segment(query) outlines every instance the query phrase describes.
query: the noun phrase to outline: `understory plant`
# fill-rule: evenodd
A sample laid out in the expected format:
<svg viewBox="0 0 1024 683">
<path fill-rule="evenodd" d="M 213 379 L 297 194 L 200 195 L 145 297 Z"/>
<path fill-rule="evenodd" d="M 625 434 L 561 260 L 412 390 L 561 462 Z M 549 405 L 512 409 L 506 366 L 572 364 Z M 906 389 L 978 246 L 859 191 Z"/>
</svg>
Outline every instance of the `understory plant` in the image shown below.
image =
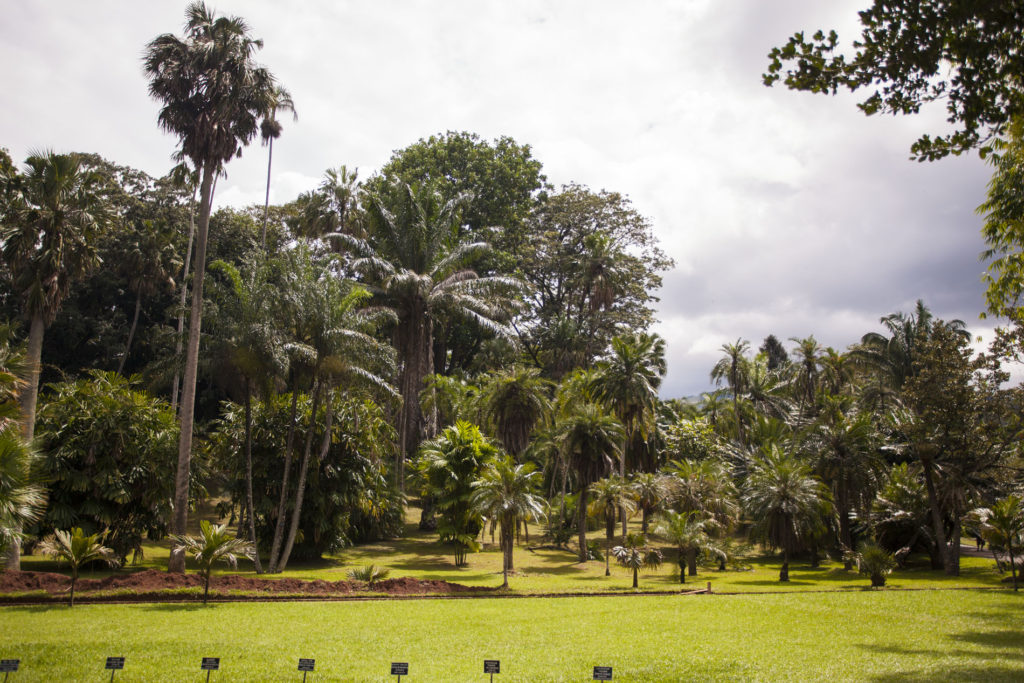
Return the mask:
<svg viewBox="0 0 1024 683">
<path fill-rule="evenodd" d="M 116 557 L 113 549 L 104 546 L 105 533 L 98 533 L 86 536 L 81 528 L 75 527 L 69 532 L 61 530 L 56 530 L 53 535 L 46 538 L 37 546 L 41 553 L 54 557 L 58 562 L 66 561 L 70 564 L 72 572 L 70 590 L 69 607 L 73 607 L 76 584 L 81 566 L 93 561 L 103 561 L 113 568 L 120 564 Z"/>
<path fill-rule="evenodd" d="M 206 519 L 200 522 L 200 537 L 171 535 L 173 540 L 179 549 L 175 551 L 192 554 L 204 580 L 203 604 L 207 604 L 210 579 L 213 564 L 218 561 L 223 561 L 233 568 L 237 567 L 238 556 L 251 557 L 255 554 L 255 547 L 251 542 L 237 538 L 226 530 L 226 525 L 211 525 Z"/>
<path fill-rule="evenodd" d="M 870 577 L 872 587 L 884 587 L 887 575 L 891 573 L 898 563 L 893 554 L 873 543 L 866 542 L 861 544 L 858 551 L 847 553 L 846 558 L 856 563 L 859 573 Z"/>
</svg>

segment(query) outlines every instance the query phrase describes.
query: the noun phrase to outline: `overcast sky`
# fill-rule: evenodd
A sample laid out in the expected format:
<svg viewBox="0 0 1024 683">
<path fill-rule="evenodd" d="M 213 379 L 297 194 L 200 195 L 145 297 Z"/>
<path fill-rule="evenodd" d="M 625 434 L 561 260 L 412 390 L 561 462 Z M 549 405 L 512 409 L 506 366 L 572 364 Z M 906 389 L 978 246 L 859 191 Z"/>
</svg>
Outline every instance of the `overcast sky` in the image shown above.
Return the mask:
<svg viewBox="0 0 1024 683">
<path fill-rule="evenodd" d="M 762 86 L 767 53 L 797 29 L 837 28 L 846 42 L 856 37 L 856 13 L 868 0 L 685 0 L 674 2 L 411 0 L 270 2 L 233 0 L 212 3 L 220 13 L 242 15 L 266 45 L 258 57 L 293 94 L 299 116 L 276 142 L 271 202 L 286 202 L 317 185 L 325 169 L 345 164 L 364 177 L 382 166 L 394 150 L 446 130 L 474 132 L 489 140 L 505 134 L 530 147 L 553 185 L 574 182 L 623 193 L 648 217 L 677 268 L 665 275 L 658 330 L 666 339 L 669 369 L 662 396 L 693 395 L 710 388 L 708 374 L 723 344 L 744 337 L 756 348 L 769 333 L 782 340 L 813 335 L 823 344 L 844 348 L 878 326 L 882 314 L 909 310 L 922 298 L 938 317 L 964 319 L 975 334 L 986 334 L 983 307 L 980 220 L 973 210 L 983 201 L 989 169 L 974 156 L 921 165 L 908 160 L 910 145 L 921 132 L 944 130 L 941 109 L 913 118 L 863 117 L 851 96 L 823 97 Z M 158 103 L 149 99 L 140 61 L 146 43 L 161 32 L 181 35 L 186 2 L 47 1 L 6 3 L 0 30 L 0 142 L 18 162 L 35 148 L 92 152 L 158 176 L 168 171 L 177 141 L 157 128 Z M 256 144 L 229 165 L 215 201 L 220 206 L 263 203 L 267 151 Z"/>
</svg>

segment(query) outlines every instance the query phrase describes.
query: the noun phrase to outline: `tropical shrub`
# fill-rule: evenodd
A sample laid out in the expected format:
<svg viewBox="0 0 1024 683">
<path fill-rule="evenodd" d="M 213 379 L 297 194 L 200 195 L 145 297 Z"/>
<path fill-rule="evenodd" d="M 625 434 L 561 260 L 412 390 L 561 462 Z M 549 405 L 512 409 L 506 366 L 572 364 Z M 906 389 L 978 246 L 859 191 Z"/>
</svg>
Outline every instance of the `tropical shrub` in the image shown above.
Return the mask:
<svg viewBox="0 0 1024 683">
<path fill-rule="evenodd" d="M 233 568 L 237 567 L 238 556 L 251 557 L 256 551 L 252 543 L 235 537 L 226 530 L 226 525 L 212 525 L 206 520 L 201 520 L 200 525 L 200 537 L 172 535 L 171 537 L 178 547 L 173 552 L 182 552 L 192 555 L 204 580 L 203 604 L 207 602 L 211 572 L 214 562 L 223 561 Z"/>
<path fill-rule="evenodd" d="M 887 575 L 891 573 L 897 564 L 896 560 L 893 554 L 873 543 L 863 543 L 857 552 L 848 553 L 847 557 L 856 563 L 859 573 L 870 577 L 872 587 L 881 587 L 885 585 Z"/>
<path fill-rule="evenodd" d="M 95 561 L 103 561 L 114 568 L 120 564 L 116 558 L 114 550 L 103 545 L 105 534 L 101 533 L 86 535 L 81 528 L 76 527 L 69 532 L 57 530 L 39 544 L 39 550 L 45 554 L 54 557 L 58 562 L 67 561 L 70 565 L 72 571 L 69 602 L 69 606 L 73 608 L 75 588 L 80 568 L 85 564 Z"/>
</svg>

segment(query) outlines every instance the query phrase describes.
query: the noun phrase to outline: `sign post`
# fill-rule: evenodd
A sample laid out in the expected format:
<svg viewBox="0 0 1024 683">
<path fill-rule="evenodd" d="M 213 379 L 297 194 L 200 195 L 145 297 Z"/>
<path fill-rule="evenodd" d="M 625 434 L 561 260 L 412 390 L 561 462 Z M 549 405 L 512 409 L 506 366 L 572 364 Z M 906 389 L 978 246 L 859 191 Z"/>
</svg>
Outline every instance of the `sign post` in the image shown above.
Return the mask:
<svg viewBox="0 0 1024 683">
<path fill-rule="evenodd" d="M 391 675 L 399 677 L 397 678 L 400 683 L 402 675 L 408 675 L 409 665 L 407 662 L 403 663 L 399 662 L 392 662 L 391 665 Z"/>
<path fill-rule="evenodd" d="M 106 662 L 105 669 L 111 670 L 111 675 L 110 679 L 111 683 L 114 681 L 114 677 L 117 670 L 123 670 L 125 663 L 125 657 L 121 656 L 122 657 L 107 657 Z"/>
<path fill-rule="evenodd" d="M 494 674 L 500 674 L 500 660 L 484 660 L 484 674 L 490 674 L 490 679 L 491 683 L 494 683 Z"/>
<path fill-rule="evenodd" d="M 18 659 L 0 659 L 0 672 L 5 673 L 4 683 L 7 683 L 9 677 L 9 673 L 18 671 L 20 660 Z"/>
<path fill-rule="evenodd" d="M 298 661 L 298 671 L 303 672 L 303 683 L 307 682 L 306 681 L 307 672 L 313 672 L 315 668 L 315 659 L 300 658 Z"/>
<path fill-rule="evenodd" d="M 207 671 L 207 676 L 206 681 L 209 682 L 212 671 L 219 670 L 219 657 L 203 657 L 201 663 L 201 670 Z"/>
<path fill-rule="evenodd" d="M 595 666 L 593 670 L 593 680 L 597 680 L 608 681 L 613 680 L 613 669 L 609 666 Z"/>
</svg>

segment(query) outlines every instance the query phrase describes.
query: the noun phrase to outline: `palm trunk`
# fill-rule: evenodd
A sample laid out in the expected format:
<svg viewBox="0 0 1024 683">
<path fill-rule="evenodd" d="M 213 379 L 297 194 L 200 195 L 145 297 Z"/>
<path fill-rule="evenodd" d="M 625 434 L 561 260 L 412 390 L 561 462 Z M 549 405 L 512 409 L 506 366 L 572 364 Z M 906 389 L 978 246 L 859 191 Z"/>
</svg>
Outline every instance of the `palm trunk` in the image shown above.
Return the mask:
<svg viewBox="0 0 1024 683">
<path fill-rule="evenodd" d="M 633 572 L 633 579 L 632 588 L 634 589 L 638 589 L 638 569 L 634 567 Z"/>
<path fill-rule="evenodd" d="M 194 419 L 194 411 L 202 316 L 203 290 L 207 242 L 211 208 L 214 169 L 210 163 L 204 164 L 201 188 L 200 211 L 196 247 L 195 268 L 188 342 L 183 380 L 178 458 L 175 482 L 174 511 L 171 528 L 173 534 L 182 535 L 186 533 L 188 513 L 190 467 Z M 185 557 L 179 546 L 172 549 L 168 567 L 168 571 L 183 574 L 185 570 Z"/>
<path fill-rule="evenodd" d="M 142 290 L 140 286 L 136 293 L 136 297 L 132 324 L 131 324 L 125 350 L 118 365 L 117 373 L 122 374 L 131 348 L 139 317 L 141 305 L 141 296 Z"/>
<path fill-rule="evenodd" d="M 587 484 L 582 484 L 579 497 L 577 514 L 578 520 L 578 556 L 580 562 L 585 562 L 589 559 L 587 550 L 586 539 L 586 514 L 587 492 Z"/>
<path fill-rule="evenodd" d="M 838 507 L 841 545 L 843 546 L 844 556 L 849 551 L 853 550 L 852 536 L 847 498 L 847 493 L 844 473 L 841 471 L 837 498 Z M 849 570 L 853 569 L 853 562 L 849 559 L 844 559 L 844 569 Z"/>
<path fill-rule="evenodd" d="M 685 584 L 686 569 L 685 556 L 684 550 L 680 549 L 679 552 L 679 559 L 678 564 L 680 572 L 679 579 L 681 584 Z"/>
<path fill-rule="evenodd" d="M 297 533 L 300 521 L 312 442 L 312 437 L 322 389 L 321 383 L 317 381 L 317 385 L 314 390 L 313 409 L 310 420 L 310 426 L 304 449 L 303 459 L 299 469 L 295 506 L 292 513 L 291 523 L 287 540 L 283 549 L 278 571 L 284 571 L 290 556 Z M 331 388 L 328 384 L 326 388 L 326 410 L 325 429 L 318 460 L 323 460 L 326 456 L 330 446 L 333 414 L 333 402 L 331 394 Z"/>
<path fill-rule="evenodd" d="M 245 439 L 246 475 L 246 512 L 248 519 L 248 527 L 249 537 L 254 546 L 253 560 L 257 574 L 263 573 L 256 536 L 254 516 L 253 481 L 252 442 L 251 388 L 250 381 L 246 377 L 245 382 Z"/>
<path fill-rule="evenodd" d="M 268 138 L 268 164 L 266 188 L 265 201 L 261 234 L 261 248 L 265 253 L 266 249 L 266 234 L 268 218 L 269 202 L 269 196 L 271 175 L 273 144 L 273 137 Z"/>
<path fill-rule="evenodd" d="M 206 605 L 208 601 L 208 597 L 210 580 L 210 570 L 204 572 L 204 587 L 203 604 Z"/>
<path fill-rule="evenodd" d="M 195 229 L 194 216 L 194 209 L 196 189 L 194 185 L 192 197 L 189 207 L 189 235 L 181 283 L 181 291 L 179 297 L 179 308 L 175 354 L 175 370 L 172 387 L 172 409 L 177 415 L 179 387 L 179 377 L 178 364 L 181 356 L 184 325 L 184 312 L 187 298 L 188 286 L 188 277 L 192 252 L 192 247 Z"/>
<path fill-rule="evenodd" d="M 632 430 L 633 432 L 632 419 L 628 421 L 629 426 L 626 431 L 625 441 L 620 459 L 620 476 L 624 484 L 626 477 L 626 461 L 628 451 L 632 444 Z M 622 538 L 624 543 L 628 533 L 627 524 L 627 512 L 624 502 L 620 507 L 620 511 L 622 527 Z"/>
<path fill-rule="evenodd" d="M 425 420 L 420 406 L 419 393 L 423 388 L 425 378 L 433 364 L 432 322 L 428 316 L 425 303 L 417 301 L 411 308 L 404 336 L 404 361 L 401 376 L 401 392 L 403 401 L 400 425 L 400 448 L 396 456 L 395 476 L 397 489 L 404 493 L 405 459 L 414 455 L 422 439 L 431 437 L 436 425 L 436 419 Z"/>
<path fill-rule="evenodd" d="M 41 367 L 41 355 L 43 339 L 46 325 L 42 313 L 38 312 L 31 316 L 26 360 L 27 370 L 27 382 L 19 398 L 22 418 L 21 428 L 23 439 L 30 444 L 34 437 L 34 427 Z M 8 545 L 6 556 L 6 571 L 20 571 L 21 545 L 19 535 L 23 529 L 20 523 L 15 525 L 13 537 Z"/>
<path fill-rule="evenodd" d="M 789 552 L 788 547 L 783 549 L 783 562 L 782 566 L 780 570 L 779 581 L 782 582 L 789 582 Z"/>
<path fill-rule="evenodd" d="M 284 534 L 289 479 L 296 426 L 297 408 L 297 403 L 299 391 L 298 379 L 296 378 L 293 385 L 288 434 L 286 438 L 285 460 L 274 535 L 270 554 L 268 571 L 273 574 L 278 572 L 279 553 Z"/>
<path fill-rule="evenodd" d="M 687 551 L 687 556 L 688 572 L 690 576 L 697 576 L 697 548 L 689 548 Z"/>
</svg>

